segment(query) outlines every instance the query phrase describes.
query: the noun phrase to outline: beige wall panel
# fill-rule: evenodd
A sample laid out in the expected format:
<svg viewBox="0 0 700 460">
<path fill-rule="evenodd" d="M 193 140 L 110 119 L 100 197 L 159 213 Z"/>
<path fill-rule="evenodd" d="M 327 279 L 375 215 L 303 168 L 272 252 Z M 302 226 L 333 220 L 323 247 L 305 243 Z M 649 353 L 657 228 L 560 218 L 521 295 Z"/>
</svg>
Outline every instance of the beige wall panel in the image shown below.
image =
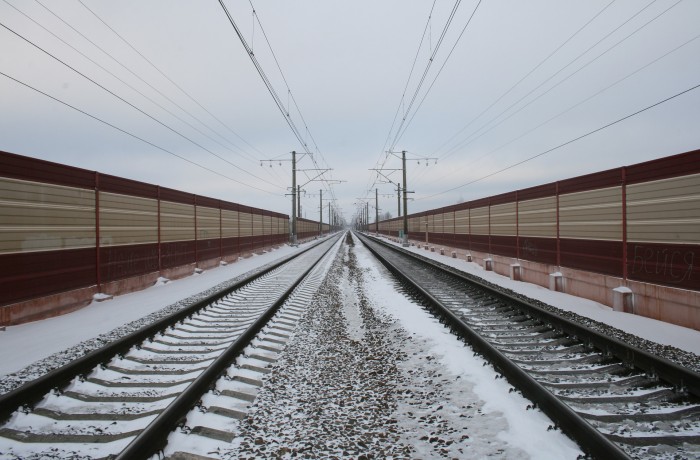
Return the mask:
<svg viewBox="0 0 700 460">
<path fill-rule="evenodd" d="M 560 238 L 575 238 L 609 240 L 622 240 L 622 191 L 620 186 L 610 188 L 560 195 L 559 201 L 560 231 Z"/>
<path fill-rule="evenodd" d="M 519 236 L 556 238 L 556 197 L 547 197 L 538 199 L 523 201 L 518 203 L 518 216 Z"/>
<path fill-rule="evenodd" d="M 485 235 L 489 235 L 489 210 L 488 206 L 479 208 L 471 209 L 470 216 L 471 233 L 474 234 Z"/>
<path fill-rule="evenodd" d="M 3 202 L 19 202 L 24 203 L 29 206 L 33 203 L 48 207 L 53 204 L 60 206 L 68 204 L 75 206 L 94 207 L 94 196 L 95 192 L 92 190 L 27 181 L 6 178 L 0 177 L 0 200 Z"/>
<path fill-rule="evenodd" d="M 272 234 L 272 217 L 268 216 L 263 216 L 263 234 L 267 236 Z"/>
<path fill-rule="evenodd" d="M 252 227 L 251 229 L 252 221 L 252 215 L 248 213 L 244 212 L 239 212 L 239 231 L 241 237 L 247 237 L 252 235 Z"/>
<path fill-rule="evenodd" d="M 631 185 L 627 187 L 627 197 L 628 241 L 686 244 L 700 244 L 700 174 L 682 177 Z"/>
<path fill-rule="evenodd" d="M 220 238 L 220 222 L 219 209 L 214 208 L 197 206 L 196 214 L 197 216 L 197 238 L 202 240 L 207 239 L 216 239 Z"/>
<path fill-rule="evenodd" d="M 225 238 L 238 237 L 238 212 L 229 210 L 222 210 L 222 237 Z"/>
<path fill-rule="evenodd" d="M 444 229 L 444 218 L 443 214 L 437 214 L 433 216 L 432 217 L 433 222 L 432 224 L 433 228 L 432 232 L 438 233 L 442 233 Z"/>
<path fill-rule="evenodd" d="M 256 236 L 262 236 L 263 234 L 263 216 L 256 214 L 252 215 L 253 221 L 253 235 Z"/>
<path fill-rule="evenodd" d="M 455 212 L 455 234 L 469 234 L 469 209 L 465 209 L 461 210 Z"/>
<path fill-rule="evenodd" d="M 186 241 L 195 239 L 194 205 L 183 204 L 165 201 L 161 201 L 161 242 Z"/>
<path fill-rule="evenodd" d="M 236 211 L 231 211 L 223 210 L 222 213 L 223 237 L 239 237 L 239 213 Z"/>
<path fill-rule="evenodd" d="M 421 231 L 421 221 L 419 217 L 409 217 L 408 220 L 408 231 L 411 232 L 417 232 Z M 403 225 L 399 228 L 403 229 Z"/>
<path fill-rule="evenodd" d="M 83 248 L 95 246 L 95 192 L 91 190 L 44 184 L 34 182 L 0 178 L 0 253 Z"/>
<path fill-rule="evenodd" d="M 517 232 L 516 203 L 514 202 L 491 206 L 490 218 L 491 222 L 490 226 L 492 235 L 507 236 L 516 236 Z"/>
<path fill-rule="evenodd" d="M 446 233 L 453 233 L 454 231 L 454 214 L 453 212 L 449 212 L 442 215 L 444 219 L 443 222 L 444 228 L 443 232 Z"/>
<path fill-rule="evenodd" d="M 109 246 L 152 243 L 157 243 L 158 239 L 158 200 L 110 193 L 100 192 L 99 196 L 100 216 L 100 245 L 105 247 Z"/>
<path fill-rule="evenodd" d="M 655 201 L 662 200 L 667 198 L 674 199 L 681 197 L 700 197 L 700 174 L 691 175 L 635 184 L 627 185 L 627 199 L 628 203 L 642 201 Z"/>
</svg>

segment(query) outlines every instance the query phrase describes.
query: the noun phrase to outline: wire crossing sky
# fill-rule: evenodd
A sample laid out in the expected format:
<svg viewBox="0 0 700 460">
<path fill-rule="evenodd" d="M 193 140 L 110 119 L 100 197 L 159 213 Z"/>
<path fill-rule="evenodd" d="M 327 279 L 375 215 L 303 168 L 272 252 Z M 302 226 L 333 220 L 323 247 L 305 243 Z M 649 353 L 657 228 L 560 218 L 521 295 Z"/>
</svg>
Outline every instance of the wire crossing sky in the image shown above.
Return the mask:
<svg viewBox="0 0 700 460">
<path fill-rule="evenodd" d="M 0 5 L 0 150 L 21 154 L 286 213 L 290 212 L 291 150 L 311 152 L 299 164 L 301 184 L 327 168 L 323 182 L 309 182 L 301 196 L 302 218 L 319 219 L 319 190 L 323 190 L 324 220 L 329 199 L 348 222 L 366 199 L 373 221 L 375 189 L 379 191 L 380 215 L 396 215 L 396 187 L 372 169 L 385 169 L 392 182 L 401 182 L 400 161 L 386 150 L 410 151 L 408 164 L 409 212 L 416 212 L 700 148 L 700 36 L 697 27 L 700 3 L 693 0 L 490 1 L 468 0 L 330 2 L 326 1 L 136 0 L 1 0 Z"/>
</svg>

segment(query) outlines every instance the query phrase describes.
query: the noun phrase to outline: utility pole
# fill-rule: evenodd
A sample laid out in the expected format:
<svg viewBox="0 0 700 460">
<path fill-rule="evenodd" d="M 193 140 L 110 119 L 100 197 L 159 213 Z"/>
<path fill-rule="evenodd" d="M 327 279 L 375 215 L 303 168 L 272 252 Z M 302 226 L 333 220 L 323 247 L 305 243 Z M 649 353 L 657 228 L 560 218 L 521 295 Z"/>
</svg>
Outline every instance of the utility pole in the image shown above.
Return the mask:
<svg viewBox="0 0 700 460">
<path fill-rule="evenodd" d="M 369 201 L 365 202 L 365 214 L 366 230 L 369 234 Z"/>
<path fill-rule="evenodd" d="M 300 202 L 301 192 L 300 185 L 297 185 L 297 216 L 300 217 L 301 217 L 301 206 Z"/>
<path fill-rule="evenodd" d="M 403 213 L 404 211 L 403 220 L 403 231 L 404 233 L 402 246 L 408 246 L 408 239 L 407 202 L 407 189 L 408 191 L 407 182 L 406 159 L 406 152 L 404 149 L 402 152 L 403 184 L 404 189 L 403 200 Z"/>
<path fill-rule="evenodd" d="M 291 240 L 291 245 L 296 245 L 297 241 L 296 210 L 295 196 L 296 192 L 296 152 L 292 150 L 292 209 Z"/>
<path fill-rule="evenodd" d="M 376 228 L 375 228 L 377 236 L 379 233 L 379 215 L 378 194 L 378 188 L 375 188 L 375 224 Z"/>
<path fill-rule="evenodd" d="M 397 217 L 401 217 L 401 183 L 398 183 L 397 186 Z"/>
<path fill-rule="evenodd" d="M 331 202 L 329 201 L 328 205 L 329 223 L 329 232 L 330 234 L 332 230 L 331 221 Z M 333 215 L 334 219 L 335 221 L 335 215 Z"/>
<path fill-rule="evenodd" d="M 319 224 L 319 235 L 322 236 L 323 234 L 323 209 L 322 200 L 323 202 L 322 193 L 322 189 L 320 189 L 320 196 L 319 207 L 320 211 Z M 330 221 L 330 212 L 329 214 L 329 223 Z"/>
</svg>

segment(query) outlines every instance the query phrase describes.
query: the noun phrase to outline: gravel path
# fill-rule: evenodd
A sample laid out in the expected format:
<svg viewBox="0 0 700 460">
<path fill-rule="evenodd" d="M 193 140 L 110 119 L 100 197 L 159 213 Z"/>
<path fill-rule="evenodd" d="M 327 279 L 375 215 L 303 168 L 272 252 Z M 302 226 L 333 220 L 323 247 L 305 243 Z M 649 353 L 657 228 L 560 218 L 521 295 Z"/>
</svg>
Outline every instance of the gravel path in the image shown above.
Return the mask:
<svg viewBox="0 0 700 460">
<path fill-rule="evenodd" d="M 491 456 L 502 458 L 528 458 L 527 453 L 500 440 L 498 433 L 507 429 L 507 422 L 499 412 L 482 411 L 484 403 L 471 391 L 471 384 L 447 372 L 437 359 L 427 353 L 425 341 L 406 332 L 393 317 L 382 312 L 364 290 L 365 274 L 358 264 L 352 239 L 349 235 L 336 258 L 315 300 L 306 313 L 277 365 L 266 381 L 247 417 L 240 425 L 242 434 L 232 442 L 233 449 L 225 453 L 224 458 L 294 457 L 317 458 L 480 458 Z"/>
</svg>

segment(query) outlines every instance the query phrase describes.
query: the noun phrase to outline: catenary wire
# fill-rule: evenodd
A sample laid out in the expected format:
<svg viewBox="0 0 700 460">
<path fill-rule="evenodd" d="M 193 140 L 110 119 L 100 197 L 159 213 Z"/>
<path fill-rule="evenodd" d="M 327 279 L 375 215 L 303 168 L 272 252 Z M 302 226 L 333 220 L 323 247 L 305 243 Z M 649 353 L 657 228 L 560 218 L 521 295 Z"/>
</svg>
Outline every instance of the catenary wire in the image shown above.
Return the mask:
<svg viewBox="0 0 700 460">
<path fill-rule="evenodd" d="M 44 53 L 71 70 L 118 99 L 154 121 L 180 137 L 188 141 L 198 147 L 223 161 L 253 177 L 276 187 L 280 187 L 279 185 L 260 178 L 212 151 L 161 121 L 120 96 L 86 75 L 79 71 L 62 60 L 4 24 L 0 21 L 1 26 L 10 32 Z"/>
<path fill-rule="evenodd" d="M 276 193 L 256 187 L 238 180 L 202 165 L 172 151 L 164 148 L 156 144 L 130 132 L 100 118 L 70 104 L 24 82 L 5 73 L 0 70 L 0 74 L 9 79 L 44 96 L 49 98 L 112 128 L 129 136 L 193 165 L 224 178 L 247 187 L 271 194 L 276 194 Z"/>
<path fill-rule="evenodd" d="M 575 32 L 553 50 L 548 56 L 543 59 L 508 89 L 484 109 L 475 117 L 456 133 L 452 136 L 433 152 L 431 156 L 435 155 L 456 137 L 469 127 L 473 123 L 482 116 L 489 110 L 517 87 L 527 78 L 549 60 L 568 43 L 587 27 L 597 18 L 613 4 L 617 0 L 612 0 Z M 652 0 L 653 4 L 656 0 Z"/>
<path fill-rule="evenodd" d="M 639 110 L 600 127 L 586 133 L 547 150 L 531 156 L 525 159 L 509 165 L 503 168 L 460 185 L 435 194 L 419 198 L 421 200 L 436 197 L 481 181 L 511 169 L 552 152 L 617 124 L 665 103 L 690 92 L 700 87 L 700 83 L 689 88 Z"/>
<path fill-rule="evenodd" d="M 519 140 L 535 131 L 545 125 L 567 113 L 598 96 L 658 62 L 700 38 L 700 33 L 681 44 L 668 51 L 607 86 L 555 115 L 531 128 L 514 138 L 494 149 L 487 152 L 475 159 L 468 165 L 461 168 L 452 170 L 449 174 L 443 176 L 443 179 L 461 172 L 466 168 L 474 166 L 477 162 L 486 157 Z"/>
<path fill-rule="evenodd" d="M 173 80 L 157 66 L 151 60 L 135 47 L 93 10 L 88 7 L 82 0 L 77 1 L 100 22 L 119 38 L 124 43 L 137 54 L 155 70 L 188 98 L 215 120 L 223 127 L 253 150 L 262 155 L 264 154 L 240 135 L 228 125 L 215 115 L 176 82 Z M 246 153 L 241 147 L 236 146 L 242 153 Z M 255 160 L 253 156 L 248 157 Z M 234 146 L 236 144 L 231 142 Z"/>
<path fill-rule="evenodd" d="M 398 136 L 396 142 L 398 142 L 407 130 L 429 94 L 442 71 L 445 67 L 462 37 L 470 24 L 477 10 L 483 1 L 479 0 L 471 14 L 467 22 L 460 33 L 447 56 L 423 96 L 420 102 L 403 129 Z"/>
<path fill-rule="evenodd" d="M 544 59 L 516 83 L 512 86 L 495 101 L 474 118 L 456 134 L 440 147 L 441 148 L 477 120 L 505 96 L 509 93 L 559 50 L 567 43 L 588 26 L 614 3 L 614 0 L 597 13 L 588 21 Z M 658 0 L 653 0 L 592 45 L 585 51 L 572 60 L 553 75 L 548 78 L 545 82 L 550 80 L 557 74 L 596 46 L 612 34 L 628 23 Z M 474 139 L 468 140 L 474 133 L 456 145 L 439 157 L 442 160 L 446 159 L 456 152 L 458 148 L 462 148 L 474 141 L 486 133 L 486 131 Z M 424 172 L 416 177 L 416 181 L 420 181 L 425 174 Z M 509 109 L 506 109 L 494 118 L 495 119 Z M 511 114 L 508 118 L 512 117 L 515 114 Z M 505 121 L 503 119 L 499 124 Z M 495 126 L 489 129 L 495 128 Z"/>
<path fill-rule="evenodd" d="M 225 149 L 235 154 L 231 149 L 202 131 L 185 120 L 121 78 L 79 50 L 21 10 L 7 1 L 8 0 L 2 0 L 8 5 L 39 27 L 83 57 L 144 98 L 172 116 Z M 119 65 L 181 110 L 203 124 L 203 123 L 171 99 L 119 61 L 75 28 L 56 13 L 47 7 L 38 0 L 34 0 L 51 14 L 98 49 L 104 54 Z M 262 180 L 273 186 L 272 182 Z"/>
<path fill-rule="evenodd" d="M 636 34 L 676 6 L 680 4 L 682 0 L 678 1 L 630 33 L 598 55 L 558 82 L 519 108 L 484 131 L 476 137 L 470 138 L 506 113 L 508 111 L 527 97 L 543 86 L 553 78 L 579 59 L 600 43 L 643 11 L 646 7 L 612 31 L 599 40 L 533 89 L 509 106 L 478 129 L 452 149 L 442 158 L 446 158 L 453 154 L 456 150 L 462 148 L 481 137 L 517 114 L 536 101 L 550 92 L 593 63 Z"/>
</svg>

